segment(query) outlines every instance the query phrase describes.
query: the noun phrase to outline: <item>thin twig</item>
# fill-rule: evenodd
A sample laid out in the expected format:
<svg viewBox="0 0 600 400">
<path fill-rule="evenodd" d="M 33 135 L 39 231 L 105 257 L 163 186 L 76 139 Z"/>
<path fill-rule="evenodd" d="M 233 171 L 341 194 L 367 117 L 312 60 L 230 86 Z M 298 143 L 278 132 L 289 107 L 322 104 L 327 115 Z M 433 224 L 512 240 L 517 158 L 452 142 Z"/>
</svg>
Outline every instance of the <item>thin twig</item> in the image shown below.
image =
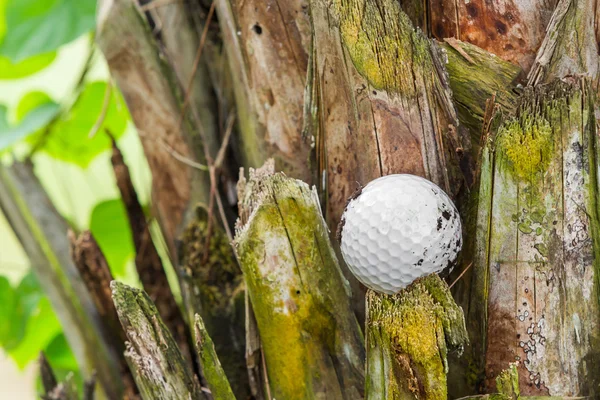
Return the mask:
<svg viewBox="0 0 600 400">
<path fill-rule="evenodd" d="M 470 268 L 473 264 L 473 262 L 471 262 L 465 269 L 465 270 L 461 272 L 461 273 L 452 283 L 449 287 L 450 290 L 462 277 Z"/>
<path fill-rule="evenodd" d="M 183 0 L 155 0 L 151 2 L 143 5 L 139 6 L 140 11 L 145 12 L 152 10 L 159 7 L 171 4 L 178 3 L 183 3 Z"/>
<path fill-rule="evenodd" d="M 188 158 L 178 152 L 162 140 L 158 142 L 169 154 L 179 161 L 193 168 L 203 171 L 209 171 L 209 166 L 199 163 Z"/>
<path fill-rule="evenodd" d="M 221 146 L 218 152 L 215 162 L 215 168 L 221 168 L 232 132 L 233 131 L 233 127 L 235 120 L 235 110 L 232 111 L 228 119 L 227 124 L 225 135 Z"/>
<path fill-rule="evenodd" d="M 198 69 L 208 30 L 212 17 L 214 13 L 215 5 L 214 0 L 211 4 L 208 14 L 203 32 L 200 41 L 194 61 L 192 69 L 187 86 L 185 92 L 184 102 L 183 102 L 179 120 L 178 125 L 178 131 L 180 131 L 183 123 L 185 113 L 190 100 L 191 95 L 191 91 L 197 69 Z"/>
</svg>

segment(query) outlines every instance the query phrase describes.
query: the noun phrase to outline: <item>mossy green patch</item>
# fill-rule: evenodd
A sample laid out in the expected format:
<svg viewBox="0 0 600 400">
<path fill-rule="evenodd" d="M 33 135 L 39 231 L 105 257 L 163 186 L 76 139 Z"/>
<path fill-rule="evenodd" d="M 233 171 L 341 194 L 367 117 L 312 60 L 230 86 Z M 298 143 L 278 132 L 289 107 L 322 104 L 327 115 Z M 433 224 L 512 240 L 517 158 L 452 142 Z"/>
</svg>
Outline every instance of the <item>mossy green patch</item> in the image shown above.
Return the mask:
<svg viewBox="0 0 600 400">
<path fill-rule="evenodd" d="M 548 122 L 544 117 L 533 115 L 511 120 L 503 125 L 500 129 L 498 138 L 500 146 L 510 161 L 513 168 L 513 172 L 521 179 L 531 181 L 538 178 L 538 173 L 545 171 L 548 166 L 552 156 L 553 149 L 552 130 Z"/>
<path fill-rule="evenodd" d="M 408 16 L 402 11 L 398 2 L 391 0 L 335 0 L 334 9 L 339 20 L 341 38 L 349 53 L 352 61 L 358 72 L 369 81 L 374 88 L 410 96 L 415 95 L 414 83 L 415 77 L 422 78 L 429 77 L 433 78 L 433 70 L 429 41 L 420 30 L 415 30 Z"/>
<path fill-rule="evenodd" d="M 207 236 L 208 228 L 207 215 L 203 208 L 198 207 L 198 218 L 189 223 L 182 236 L 181 256 L 184 275 L 194 293 L 202 304 L 203 311 L 215 315 L 221 314 L 229 308 L 235 291 L 239 290 L 242 280 L 242 274 L 235 260 L 228 238 L 215 220 L 208 238 Z"/>
<path fill-rule="evenodd" d="M 369 344 L 368 352 L 377 351 L 382 352 L 384 358 L 389 357 L 388 363 L 395 364 L 392 375 L 386 378 L 385 384 L 392 398 L 397 398 L 393 388 L 410 387 L 416 397 L 426 399 L 447 399 L 446 379 L 447 367 L 447 348 L 461 348 L 468 342 L 463 312 L 454 302 L 446 286 L 436 274 L 417 281 L 396 295 L 384 295 L 370 291 L 368 295 L 368 313 L 367 332 Z"/>
<path fill-rule="evenodd" d="M 363 349 L 358 327 L 352 313 L 342 277 L 329 241 L 327 228 L 320 212 L 316 194 L 306 184 L 279 174 L 266 177 L 254 177 L 241 189 L 242 207 L 245 225 L 238 228 L 235 243 L 256 318 L 264 351 L 272 395 L 276 398 L 297 399 L 318 398 L 326 393 L 329 399 L 346 397 L 346 389 L 350 393 L 363 388 L 362 369 Z M 340 363 L 335 369 L 331 364 L 332 359 Z"/>
<path fill-rule="evenodd" d="M 507 396 L 511 399 L 518 399 L 520 395 L 519 380 L 519 376 L 516 364 L 511 364 L 509 368 L 501 372 L 499 376 L 496 379 L 496 383 L 497 389 L 499 393 Z"/>
</svg>

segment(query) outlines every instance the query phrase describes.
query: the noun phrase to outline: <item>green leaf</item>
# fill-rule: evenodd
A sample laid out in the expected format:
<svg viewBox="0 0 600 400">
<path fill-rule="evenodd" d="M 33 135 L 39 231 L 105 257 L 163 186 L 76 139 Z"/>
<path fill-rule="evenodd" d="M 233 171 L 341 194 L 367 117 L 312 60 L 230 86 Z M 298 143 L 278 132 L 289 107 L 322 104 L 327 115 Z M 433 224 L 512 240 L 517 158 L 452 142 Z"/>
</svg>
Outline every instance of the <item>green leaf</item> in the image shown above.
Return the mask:
<svg viewBox="0 0 600 400">
<path fill-rule="evenodd" d="M 8 352 L 20 369 L 23 368 L 30 362 L 37 358 L 39 352 L 47 347 L 57 334 L 61 333 L 61 326 L 52 308 L 48 299 L 44 297 L 39 302 L 36 308 L 27 323 L 25 336 L 15 348 Z"/>
<path fill-rule="evenodd" d="M 32 56 L 56 50 L 62 45 L 70 42 L 94 28 L 95 24 L 95 18 L 96 0 L 4 0 L 6 4 L 5 14 L 6 22 L 6 34 L 0 48 L 0 52 L 15 62 L 21 61 Z"/>
<path fill-rule="evenodd" d="M 26 58 L 22 61 L 14 63 L 7 57 L 3 56 L 0 56 L 0 80 L 13 80 L 26 77 L 36 73 L 45 68 L 55 60 L 57 53 L 54 51 Z"/>
<path fill-rule="evenodd" d="M 90 229 L 105 256 L 113 274 L 117 278 L 124 275 L 126 264 L 135 254 L 131 231 L 124 204 L 121 199 L 115 199 L 98 203 L 94 208 L 91 215 L 90 225 Z"/>
<path fill-rule="evenodd" d="M 25 276 L 17 287 L 13 288 L 4 277 L 0 277 L 0 344 L 5 350 L 9 351 L 17 347 L 25 335 L 27 323 L 33 311 L 37 308 L 39 301 L 43 295 L 33 274 L 30 273 Z"/>
<path fill-rule="evenodd" d="M 105 134 L 104 129 L 108 129 L 118 139 L 125 131 L 129 118 L 129 114 L 124 102 L 119 93 L 113 90 L 105 117 L 100 128 L 93 138 L 89 138 L 90 133 L 102 114 L 104 106 L 104 100 L 107 86 L 107 82 L 95 82 L 87 85 L 68 114 L 63 116 L 53 125 L 52 129 L 44 143 L 43 150 L 53 157 L 58 159 L 76 164 L 85 169 L 97 155 L 111 148 L 110 138 Z"/>
<path fill-rule="evenodd" d="M 21 339 L 23 332 L 23 328 L 19 322 L 19 311 L 18 298 L 14 289 L 9 282 L 4 276 L 0 276 L 0 346 L 9 349 L 15 346 Z"/>
<path fill-rule="evenodd" d="M 39 101 L 35 107 L 29 107 L 26 114 L 22 115 L 22 118 L 18 124 L 14 126 L 10 126 L 7 120 L 8 111 L 5 105 L 0 105 L 0 151 L 5 149 L 12 145 L 21 139 L 39 130 L 47 125 L 56 115 L 60 109 L 59 105 L 53 102 L 46 96 L 47 100 L 43 102 Z M 32 100 L 26 98 L 30 95 L 26 95 L 24 99 L 30 101 Z M 38 91 L 36 96 L 41 96 Z"/>
<path fill-rule="evenodd" d="M 44 350 L 46 357 L 54 369 L 61 369 L 67 371 L 71 371 L 75 372 L 78 371 L 78 364 L 63 333 L 59 333 L 52 340 Z"/>
</svg>

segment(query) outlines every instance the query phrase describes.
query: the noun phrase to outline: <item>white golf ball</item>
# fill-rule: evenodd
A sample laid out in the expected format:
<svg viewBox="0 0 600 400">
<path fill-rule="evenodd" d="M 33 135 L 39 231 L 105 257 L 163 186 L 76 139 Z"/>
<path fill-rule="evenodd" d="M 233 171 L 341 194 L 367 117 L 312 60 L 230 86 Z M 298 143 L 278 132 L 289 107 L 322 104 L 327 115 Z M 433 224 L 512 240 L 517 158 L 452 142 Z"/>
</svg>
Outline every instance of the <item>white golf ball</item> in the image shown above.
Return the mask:
<svg viewBox="0 0 600 400">
<path fill-rule="evenodd" d="M 340 229 L 342 255 L 352 273 L 366 286 L 376 291 L 388 294 L 393 294 L 406 287 L 418 278 L 441 271 L 455 261 L 462 245 L 461 223 L 459 213 L 449 197 L 441 188 L 426 179 L 408 174 L 387 175 L 375 180 L 364 187 L 358 196 L 350 200 L 343 214 Z"/>
</svg>

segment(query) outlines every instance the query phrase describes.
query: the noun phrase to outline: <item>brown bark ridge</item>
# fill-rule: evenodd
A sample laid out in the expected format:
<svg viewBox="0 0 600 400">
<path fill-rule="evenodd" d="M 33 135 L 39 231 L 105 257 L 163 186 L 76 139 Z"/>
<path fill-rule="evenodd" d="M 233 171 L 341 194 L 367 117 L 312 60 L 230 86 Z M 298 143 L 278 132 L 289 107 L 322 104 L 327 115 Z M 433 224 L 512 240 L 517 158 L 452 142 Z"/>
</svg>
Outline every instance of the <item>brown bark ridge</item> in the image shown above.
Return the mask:
<svg viewBox="0 0 600 400">
<path fill-rule="evenodd" d="M 268 378 L 267 392 L 275 399 L 360 399 L 364 390 L 364 350 L 359 326 L 350 307 L 347 288 L 329 238 L 329 233 L 322 215 L 316 192 L 305 183 L 275 172 L 272 159 L 261 170 L 250 170 L 250 179 L 246 180 L 242 174 L 238 186 L 240 214 L 234 242 L 258 326 Z"/>
<path fill-rule="evenodd" d="M 293 177 L 311 181 L 311 172 L 308 164 L 312 138 L 302 135 L 304 93 L 311 32 L 308 14 L 308 2 L 304 0 L 268 0 L 264 1 L 216 0 L 216 6 L 229 66 L 231 70 L 240 135 L 239 139 L 244 166 L 259 167 L 270 157 L 274 158 L 278 169 Z"/>
<path fill-rule="evenodd" d="M 428 31 L 439 40 L 450 37 L 471 43 L 507 61 L 519 66 L 527 72 L 531 68 L 539 48 L 546 35 L 546 29 L 551 19 L 557 0 L 500 0 L 493 1 L 473 0 L 467 2 L 450 0 L 429 0 L 427 4 L 428 16 Z"/>
<path fill-rule="evenodd" d="M 203 400 L 205 397 L 197 380 L 180 351 L 173 337 L 161 319 L 157 309 L 146 293 L 140 290 L 132 288 L 117 281 L 112 281 L 111 286 L 113 300 L 123 328 L 128 339 L 125 355 L 143 399 L 185 400 Z"/>
<path fill-rule="evenodd" d="M 145 290 L 154 302 L 162 318 L 177 342 L 184 357 L 191 363 L 193 359 L 188 334 L 187 326 L 169 284 L 162 261 L 152 240 L 148 223 L 143 209 L 139 201 L 131 179 L 128 167 L 125 163 L 121 152 L 113 140 L 113 147 L 111 161 L 115 175 L 118 188 L 125 206 L 131 228 L 133 242 L 136 252 L 135 263 L 139 278 Z"/>
<path fill-rule="evenodd" d="M 181 91 L 176 75 L 161 57 L 157 43 L 133 0 L 101 0 L 98 7 L 96 40 L 106 59 L 110 70 L 124 97 L 141 140 L 152 174 L 152 194 L 153 206 L 174 263 L 177 258 L 175 242 L 187 212 L 194 212 L 188 208 L 190 201 L 208 203 L 209 184 L 208 175 L 203 169 L 204 155 L 201 141 L 197 139 L 199 134 L 192 129 L 191 117 L 186 113 L 181 117 Z"/>
<path fill-rule="evenodd" d="M 311 13 L 314 31 L 311 80 L 308 84 L 307 93 L 311 94 L 312 113 L 317 160 L 317 170 L 326 200 L 326 217 L 331 230 L 335 230 L 348 199 L 357 188 L 357 183 L 363 185 L 380 176 L 395 173 L 409 173 L 425 177 L 437 184 L 453 196 L 459 191 L 463 182 L 456 149 L 464 147 L 463 138 L 459 135 L 457 115 L 451 100 L 451 93 L 438 48 L 425 37 L 420 30 L 416 30 L 397 2 L 390 0 L 337 0 L 332 3 L 322 0 L 312 0 Z"/>
<path fill-rule="evenodd" d="M 106 331 L 106 335 L 111 340 L 111 345 L 121 357 L 119 359 L 121 377 L 125 387 L 123 399 L 137 399 L 137 389 L 124 357 L 122 356 L 125 349 L 125 333 L 121 327 L 111 295 L 110 283 L 113 279 L 112 275 L 105 257 L 90 231 L 85 231 L 77 237 L 72 230 L 68 234 L 71 245 L 71 256 L 89 292 L 103 322 L 103 327 Z"/>
<path fill-rule="evenodd" d="M 473 310 L 482 310 L 477 304 L 487 305 L 483 316 L 472 314 L 467 318 L 483 318 L 486 322 L 482 334 L 485 344 L 485 369 L 488 389 L 493 387 L 495 377 L 511 363 L 519 361 L 521 393 L 525 395 L 598 396 L 600 361 L 598 350 L 600 343 L 599 275 L 600 271 L 600 224 L 598 202 L 599 185 L 598 176 L 599 145 L 594 114 L 594 95 L 587 80 L 576 78 L 569 83 L 559 82 L 527 89 L 521 99 L 516 115 L 505 117 L 488 142 L 489 156 L 483 159 L 476 237 L 478 252 L 474 266 Z"/>
<path fill-rule="evenodd" d="M 32 163 L 15 163 L 10 167 L 5 167 L 0 163 L 0 207 L 23 247 L 30 260 L 33 271 L 52 304 L 60 321 L 66 338 L 74 354 L 83 375 L 89 376 L 96 371 L 99 384 L 97 394 L 99 399 L 110 399 L 119 398 L 123 391 L 123 385 L 119 375 L 118 358 L 102 328 L 102 320 L 70 256 L 67 234 L 68 225 L 55 208 L 34 173 Z"/>
</svg>

